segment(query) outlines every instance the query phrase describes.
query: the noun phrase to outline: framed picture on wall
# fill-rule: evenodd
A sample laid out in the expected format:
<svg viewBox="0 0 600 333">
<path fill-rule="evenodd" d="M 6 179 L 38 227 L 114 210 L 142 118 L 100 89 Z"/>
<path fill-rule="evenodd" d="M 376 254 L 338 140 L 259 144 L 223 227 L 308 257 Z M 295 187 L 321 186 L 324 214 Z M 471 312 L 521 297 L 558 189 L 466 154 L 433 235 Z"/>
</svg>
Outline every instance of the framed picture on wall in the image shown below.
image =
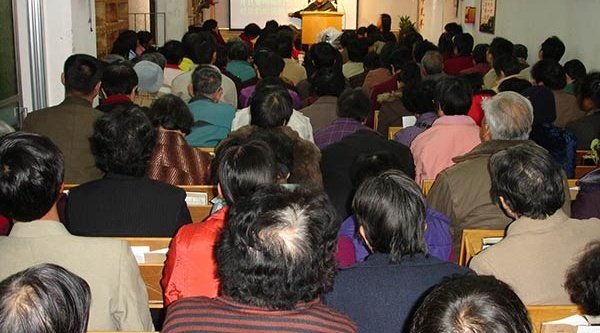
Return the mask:
<svg viewBox="0 0 600 333">
<path fill-rule="evenodd" d="M 474 24 L 476 20 L 476 7 L 467 6 L 466 8 L 465 6 L 465 16 L 464 23 L 467 24 Z"/>
<path fill-rule="evenodd" d="M 496 9 L 496 0 L 481 0 L 480 15 L 480 21 L 479 30 L 480 32 L 493 34 L 495 33 Z"/>
</svg>

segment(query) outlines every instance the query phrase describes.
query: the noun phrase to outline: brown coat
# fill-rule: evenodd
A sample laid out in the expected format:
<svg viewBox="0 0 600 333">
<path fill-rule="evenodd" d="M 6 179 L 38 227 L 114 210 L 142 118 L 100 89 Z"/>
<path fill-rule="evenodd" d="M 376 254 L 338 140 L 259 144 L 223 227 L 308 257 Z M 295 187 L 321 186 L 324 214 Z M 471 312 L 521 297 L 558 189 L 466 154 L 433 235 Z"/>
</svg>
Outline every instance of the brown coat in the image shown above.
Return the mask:
<svg viewBox="0 0 600 333">
<path fill-rule="evenodd" d="M 313 132 L 317 132 L 320 129 L 328 125 L 337 119 L 337 115 L 336 111 L 337 107 L 337 97 L 333 96 L 321 96 L 312 104 L 300 110 L 305 116 L 309 118 L 312 126 Z"/>
<path fill-rule="evenodd" d="M 575 121 L 585 116 L 585 112 L 580 110 L 577 102 L 576 97 L 562 90 L 553 91 L 555 99 L 556 109 L 556 120 L 554 121 L 554 125 L 561 128 L 565 128 L 568 123 Z"/>
</svg>

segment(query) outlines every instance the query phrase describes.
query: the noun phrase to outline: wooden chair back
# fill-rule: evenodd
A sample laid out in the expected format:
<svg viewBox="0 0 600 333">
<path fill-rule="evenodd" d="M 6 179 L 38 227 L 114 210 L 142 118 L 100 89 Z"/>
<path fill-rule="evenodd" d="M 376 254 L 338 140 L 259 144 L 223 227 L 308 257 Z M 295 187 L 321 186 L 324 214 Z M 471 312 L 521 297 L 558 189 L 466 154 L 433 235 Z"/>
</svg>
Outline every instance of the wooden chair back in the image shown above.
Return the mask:
<svg viewBox="0 0 600 333">
<path fill-rule="evenodd" d="M 424 196 L 427 197 L 428 194 L 434 182 L 434 180 L 430 179 L 424 179 L 422 182 L 422 191 Z"/>
<path fill-rule="evenodd" d="M 402 127 L 398 126 L 390 126 L 388 129 L 388 138 L 389 140 L 393 140 L 397 132 L 398 133 L 401 129 L 402 131 Z"/>
<path fill-rule="evenodd" d="M 208 153 L 214 156 L 215 152 L 215 148 L 213 147 L 197 147 L 194 149 L 197 149 L 201 151 L 202 152 Z"/>
<path fill-rule="evenodd" d="M 579 189 L 576 183 L 577 181 L 577 179 L 568 179 L 567 182 L 568 184 L 570 197 L 571 201 L 575 200 L 577 195 L 579 191 Z"/>
<path fill-rule="evenodd" d="M 192 205 L 188 204 L 188 209 L 194 223 L 201 222 L 209 216 L 212 208 L 212 204 L 210 202 L 218 193 L 216 186 L 210 185 L 183 185 L 179 186 L 187 192 L 195 192 L 206 193 L 208 198 L 209 202 L 208 205 Z"/>
<path fill-rule="evenodd" d="M 482 250 L 483 244 L 483 239 L 489 237 L 504 237 L 505 231 L 500 229 L 464 229 L 462 235 L 458 264 L 462 266 L 467 266 L 470 259 Z"/>
<path fill-rule="evenodd" d="M 528 305 L 527 308 L 532 325 L 535 333 L 542 333 L 542 323 L 546 322 L 561 319 L 573 315 L 581 313 L 580 309 L 575 305 Z"/>
<path fill-rule="evenodd" d="M 578 179 L 584 176 L 588 173 L 599 167 L 598 163 L 595 163 L 592 158 L 593 154 L 591 150 L 577 150 L 576 153 L 575 174 L 575 178 Z"/>
<path fill-rule="evenodd" d="M 374 120 L 373 129 L 376 131 L 378 131 L 379 122 L 379 118 L 380 110 L 375 110 L 374 113 Z"/>
</svg>

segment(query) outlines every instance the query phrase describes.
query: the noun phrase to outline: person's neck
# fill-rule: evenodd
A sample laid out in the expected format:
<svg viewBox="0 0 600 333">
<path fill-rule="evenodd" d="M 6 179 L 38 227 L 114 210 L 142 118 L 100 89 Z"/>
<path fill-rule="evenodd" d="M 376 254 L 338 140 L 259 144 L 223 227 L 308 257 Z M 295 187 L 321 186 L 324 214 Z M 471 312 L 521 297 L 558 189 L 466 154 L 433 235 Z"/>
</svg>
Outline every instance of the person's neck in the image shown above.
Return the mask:
<svg viewBox="0 0 600 333">
<path fill-rule="evenodd" d="M 65 94 L 66 97 L 75 97 L 80 98 L 86 100 L 91 103 L 93 103 L 93 101 L 96 96 L 95 94 L 86 95 L 84 94 L 72 91 L 67 91 Z"/>
<path fill-rule="evenodd" d="M 39 219 L 41 220 L 60 221 L 60 220 L 57 207 L 57 203 L 55 202 L 49 211 L 43 216 Z"/>
</svg>

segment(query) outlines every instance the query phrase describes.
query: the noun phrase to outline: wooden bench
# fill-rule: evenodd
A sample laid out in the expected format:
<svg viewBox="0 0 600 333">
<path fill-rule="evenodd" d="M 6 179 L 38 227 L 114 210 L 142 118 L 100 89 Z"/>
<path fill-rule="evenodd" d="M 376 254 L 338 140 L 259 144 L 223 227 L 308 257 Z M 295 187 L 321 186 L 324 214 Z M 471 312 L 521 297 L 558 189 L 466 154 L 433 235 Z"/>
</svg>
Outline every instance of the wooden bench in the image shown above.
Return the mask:
<svg viewBox="0 0 600 333">
<path fill-rule="evenodd" d="M 467 266 L 471 258 L 481 251 L 483 246 L 483 239 L 489 237 L 504 237 L 505 231 L 500 229 L 464 229 L 462 234 L 461 243 L 458 261 L 458 264 L 462 266 Z"/>
<path fill-rule="evenodd" d="M 421 186 L 423 195 L 426 197 L 431 189 L 432 186 L 434 182 L 434 180 L 430 179 L 423 179 L 422 182 Z"/>
<path fill-rule="evenodd" d="M 527 308 L 532 325 L 535 333 L 542 333 L 542 323 L 546 322 L 561 319 L 573 315 L 577 314 L 581 314 L 580 309 L 575 305 L 528 305 Z"/>
<path fill-rule="evenodd" d="M 598 163 L 594 162 L 592 157 L 594 153 L 590 150 L 576 150 L 575 173 L 575 178 L 578 179 L 583 177 L 583 176 L 599 167 Z"/>
<path fill-rule="evenodd" d="M 402 130 L 402 127 L 398 126 L 390 126 L 388 129 L 388 139 L 390 140 L 394 140 L 395 135 L 401 130 Z"/>
</svg>

